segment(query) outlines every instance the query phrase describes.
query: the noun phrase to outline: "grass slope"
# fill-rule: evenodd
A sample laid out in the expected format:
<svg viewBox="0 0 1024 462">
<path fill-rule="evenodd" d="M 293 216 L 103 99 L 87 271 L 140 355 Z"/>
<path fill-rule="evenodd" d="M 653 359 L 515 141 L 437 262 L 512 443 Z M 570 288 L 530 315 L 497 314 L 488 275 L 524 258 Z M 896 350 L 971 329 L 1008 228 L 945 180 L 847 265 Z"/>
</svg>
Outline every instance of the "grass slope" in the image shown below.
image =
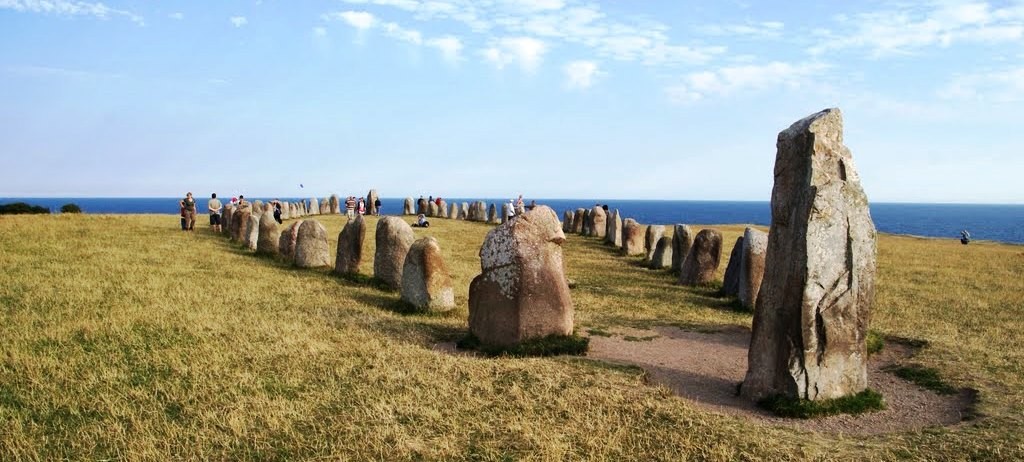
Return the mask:
<svg viewBox="0 0 1024 462">
<path fill-rule="evenodd" d="M 883 335 L 928 341 L 928 346 L 914 360 L 955 386 L 970 385 L 981 390 L 980 419 L 970 425 L 905 434 L 860 438 L 805 433 L 747 422 L 705 411 L 659 387 L 649 386 L 636 368 L 609 366 L 574 357 L 490 358 L 444 355 L 430 348 L 436 342 L 457 340 L 466 334 L 468 284 L 479 270 L 478 251 L 489 225 L 437 219 L 416 234 L 437 236 L 453 275 L 459 308 L 444 316 L 395 313 L 397 294 L 320 271 L 301 271 L 251 254 L 203 229 L 191 235 L 178 231 L 176 216 L 0 216 L 0 437 L 0 460 L 69 459 L 172 459 L 255 460 L 316 459 L 439 460 L 577 459 L 598 460 L 975 459 L 1024 459 L 1024 417 L 1024 247 L 885 236 L 879 242 L 879 273 L 872 329 Z M 724 325 L 750 326 L 751 315 L 731 309 L 731 300 L 714 297 L 715 287 L 691 289 L 674 286 L 668 272 L 643 269 L 590 239 L 571 237 L 564 246 L 579 333 L 618 326 L 646 327 L 663 323 L 705 330 Z M 370 218 L 362 271 L 372 273 L 374 219 Z M 327 227 L 333 251 L 343 217 L 320 218 Z M 734 242 L 742 226 L 720 226 L 726 243 Z"/>
</svg>

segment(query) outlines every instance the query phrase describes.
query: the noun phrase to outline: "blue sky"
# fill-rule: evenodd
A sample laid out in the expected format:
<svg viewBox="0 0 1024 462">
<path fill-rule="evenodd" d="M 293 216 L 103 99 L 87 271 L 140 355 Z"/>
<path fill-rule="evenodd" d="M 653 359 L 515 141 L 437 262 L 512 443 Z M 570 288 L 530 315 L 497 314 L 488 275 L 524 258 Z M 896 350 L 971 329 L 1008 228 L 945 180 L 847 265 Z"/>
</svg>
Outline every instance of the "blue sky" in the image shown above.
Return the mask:
<svg viewBox="0 0 1024 462">
<path fill-rule="evenodd" d="M 362 193 L 374 186 L 386 197 L 432 194 L 450 197 L 506 197 L 769 200 L 777 133 L 798 119 L 827 107 L 841 107 L 846 118 L 845 138 L 872 201 L 1024 203 L 1024 116 L 1024 1 L 980 2 L 948 1 L 769 2 L 510 0 L 157 1 L 0 0 L 0 196 L 176 196 L 187 191 L 274 197 Z"/>
</svg>

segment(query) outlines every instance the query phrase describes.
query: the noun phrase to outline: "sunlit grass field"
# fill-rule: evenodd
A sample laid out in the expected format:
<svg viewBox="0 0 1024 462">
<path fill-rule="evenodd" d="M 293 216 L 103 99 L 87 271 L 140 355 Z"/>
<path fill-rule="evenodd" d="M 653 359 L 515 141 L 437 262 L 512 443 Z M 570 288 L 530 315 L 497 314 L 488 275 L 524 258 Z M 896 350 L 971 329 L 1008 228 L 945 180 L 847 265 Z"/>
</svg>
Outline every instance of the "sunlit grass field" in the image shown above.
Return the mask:
<svg viewBox="0 0 1024 462">
<path fill-rule="evenodd" d="M 297 270 L 275 260 L 256 256 L 203 226 L 192 234 L 179 231 L 177 216 L 161 215 L 0 216 L 0 460 L 107 459 L 142 460 L 336 460 L 778 460 L 797 459 L 1022 460 L 1024 450 L 1024 247 L 980 242 L 965 247 L 954 241 L 881 235 L 873 331 L 929 342 L 914 361 L 936 369 L 952 385 L 979 389 L 981 418 L 955 427 L 869 437 L 808 433 L 715 414 L 646 382 L 640 370 L 571 357 L 537 358 L 482 358 L 437 352 L 433 345 L 457 339 L 466 332 L 468 284 L 479 271 L 478 250 L 490 225 L 437 219 L 416 234 L 438 237 L 454 278 L 458 309 L 445 315 L 411 315 L 394 312 L 399 296 L 319 271 Z M 735 311 L 730 300 L 714 297 L 714 288 L 678 288 L 669 272 L 643 269 L 635 258 L 621 258 L 597 239 L 572 236 L 564 246 L 567 273 L 574 283 L 577 330 L 670 324 L 690 328 L 751 324 L 751 314 Z M 725 237 L 719 280 L 741 226 L 715 226 Z M 369 217 L 362 273 L 371 274 L 376 220 Z M 315 217 L 328 227 L 332 255 L 345 217 Z"/>
</svg>

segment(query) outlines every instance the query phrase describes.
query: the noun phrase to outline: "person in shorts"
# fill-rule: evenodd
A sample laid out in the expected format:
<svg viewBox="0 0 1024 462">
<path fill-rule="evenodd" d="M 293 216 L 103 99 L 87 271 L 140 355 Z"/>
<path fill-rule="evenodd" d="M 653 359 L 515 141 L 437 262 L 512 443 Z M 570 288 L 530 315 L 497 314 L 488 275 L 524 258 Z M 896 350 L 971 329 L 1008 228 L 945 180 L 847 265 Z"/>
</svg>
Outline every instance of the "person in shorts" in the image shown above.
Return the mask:
<svg viewBox="0 0 1024 462">
<path fill-rule="evenodd" d="M 217 233 L 221 233 L 221 225 L 222 203 L 217 198 L 217 194 L 212 192 L 211 198 L 208 202 L 208 210 L 211 230 Z"/>
</svg>

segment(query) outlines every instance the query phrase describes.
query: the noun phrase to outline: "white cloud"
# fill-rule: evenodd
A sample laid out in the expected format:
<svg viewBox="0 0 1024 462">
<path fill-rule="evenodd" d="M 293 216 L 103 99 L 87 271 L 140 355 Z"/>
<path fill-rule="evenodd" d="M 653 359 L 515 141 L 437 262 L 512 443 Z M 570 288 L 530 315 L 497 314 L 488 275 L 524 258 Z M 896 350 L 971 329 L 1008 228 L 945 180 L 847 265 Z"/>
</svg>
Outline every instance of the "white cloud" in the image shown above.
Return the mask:
<svg viewBox="0 0 1024 462">
<path fill-rule="evenodd" d="M 366 30 L 371 28 L 376 24 L 376 19 L 374 15 L 370 13 L 361 11 L 344 11 L 325 14 L 323 19 L 334 20 L 339 20 L 345 22 L 350 26 L 359 30 Z"/>
<path fill-rule="evenodd" d="M 776 21 L 772 21 L 752 22 L 748 22 L 741 24 L 707 25 L 698 27 L 698 31 L 707 35 L 737 37 L 744 37 L 756 39 L 776 39 L 781 37 L 784 30 L 784 23 Z"/>
<path fill-rule="evenodd" d="M 99 19 L 106 20 L 113 16 L 118 16 L 126 18 L 140 25 L 145 25 L 143 17 L 126 10 L 115 9 L 98 2 L 91 2 L 67 0 L 0 0 L 0 9 L 5 9 L 23 12 L 50 14 L 61 16 L 89 16 Z"/>
<path fill-rule="evenodd" d="M 577 89 L 586 89 L 592 86 L 599 75 L 604 74 L 600 71 L 597 62 L 583 60 L 579 60 L 568 63 L 563 69 L 567 79 L 566 85 L 570 88 Z"/>
<path fill-rule="evenodd" d="M 464 46 L 459 38 L 450 35 L 428 40 L 426 43 L 429 46 L 437 48 L 441 53 L 445 60 L 449 62 L 456 62 L 462 60 L 461 53 Z"/>
<path fill-rule="evenodd" d="M 698 101 L 710 96 L 727 96 L 746 91 L 757 91 L 781 87 L 794 89 L 807 86 L 811 78 L 822 74 L 828 66 L 818 63 L 795 65 L 783 62 L 772 62 L 760 65 L 753 64 L 722 67 L 714 70 L 691 73 L 683 77 L 682 82 L 667 88 L 666 92 L 670 100 L 677 103 L 688 103 Z"/>
<path fill-rule="evenodd" d="M 957 75 L 937 93 L 943 99 L 996 102 L 1003 103 L 1024 101 L 1024 66 L 1010 68 L 977 73 Z"/>
<path fill-rule="evenodd" d="M 504 0 L 503 2 L 508 8 L 519 10 L 526 12 L 534 12 L 554 10 L 558 10 L 564 8 L 566 4 L 564 0 Z"/>
<path fill-rule="evenodd" d="M 482 53 L 485 59 L 500 70 L 512 63 L 517 63 L 522 70 L 529 73 L 535 72 L 539 66 L 542 59 L 547 50 L 547 45 L 543 41 L 530 37 L 506 37 L 491 42 L 491 46 L 485 49 Z"/>
<path fill-rule="evenodd" d="M 184 14 L 180 12 L 176 12 L 168 15 L 169 19 L 179 20 L 183 20 L 184 18 Z"/>
<path fill-rule="evenodd" d="M 386 35 L 395 39 L 416 45 L 421 45 L 423 42 L 422 34 L 418 31 L 404 28 L 398 24 L 391 22 L 393 23 L 385 23 L 382 27 Z"/>
<path fill-rule="evenodd" d="M 245 26 L 248 22 L 246 17 L 242 16 L 234 16 L 229 18 L 229 21 L 234 27 L 239 28 Z"/>
<path fill-rule="evenodd" d="M 1024 6 L 1013 6 L 995 9 L 987 3 L 977 2 L 934 2 L 930 3 L 906 3 L 902 8 L 836 17 L 840 31 L 818 30 L 815 34 L 825 42 L 808 49 L 813 54 L 821 54 L 831 50 L 850 49 L 865 49 L 874 57 L 909 54 L 926 47 L 948 47 L 960 42 L 988 44 L 1020 41 L 1024 36 Z"/>
</svg>

